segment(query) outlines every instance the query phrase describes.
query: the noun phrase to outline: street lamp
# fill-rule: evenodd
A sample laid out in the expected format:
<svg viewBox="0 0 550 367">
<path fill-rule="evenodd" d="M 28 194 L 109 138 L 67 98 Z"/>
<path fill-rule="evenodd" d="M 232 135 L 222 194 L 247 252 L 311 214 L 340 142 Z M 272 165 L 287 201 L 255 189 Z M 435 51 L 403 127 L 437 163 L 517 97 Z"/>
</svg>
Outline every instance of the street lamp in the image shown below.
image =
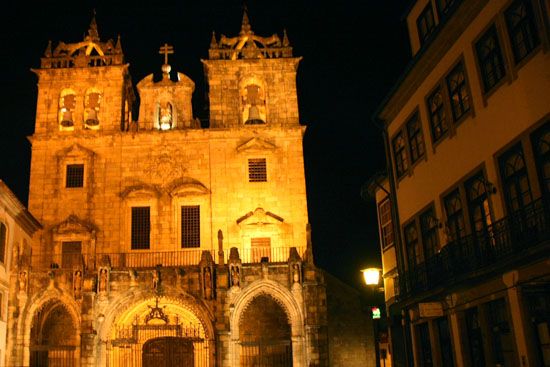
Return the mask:
<svg viewBox="0 0 550 367">
<path fill-rule="evenodd" d="M 371 288 L 372 296 L 371 302 L 375 304 L 375 307 L 371 307 L 374 336 L 376 366 L 379 367 L 380 365 L 379 333 L 379 327 L 378 323 L 380 318 L 380 307 L 379 303 L 377 299 L 377 291 L 378 291 L 384 288 L 380 286 L 380 276 L 382 269 L 378 268 L 367 268 L 361 270 L 366 285 Z M 385 357 L 384 359 L 384 366 L 385 364 Z"/>
</svg>

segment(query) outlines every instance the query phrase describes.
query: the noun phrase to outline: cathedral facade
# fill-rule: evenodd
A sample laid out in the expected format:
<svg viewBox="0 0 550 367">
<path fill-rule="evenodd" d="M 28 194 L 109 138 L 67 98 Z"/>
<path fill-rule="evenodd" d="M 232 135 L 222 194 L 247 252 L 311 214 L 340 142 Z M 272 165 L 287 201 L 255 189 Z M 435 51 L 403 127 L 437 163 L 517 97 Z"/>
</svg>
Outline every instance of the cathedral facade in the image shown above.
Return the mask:
<svg viewBox="0 0 550 367">
<path fill-rule="evenodd" d="M 136 85 L 140 97 L 139 118 L 132 118 L 132 107 L 136 99 L 120 40 L 101 41 L 94 19 L 83 42 L 48 45 L 40 67 L 33 70 L 39 78 L 35 132 L 33 136 L 29 209 L 44 227 L 30 244 L 20 246 L 11 279 L 8 326 L 7 365 L 19 366 L 328 366 L 327 305 L 323 273 L 314 265 L 308 223 L 302 140 L 305 129 L 299 122 L 295 76 L 300 58 L 294 57 L 286 35 L 262 37 L 253 34 L 245 12 L 240 33 L 236 37 L 212 36 L 208 59 L 202 61 L 207 78 L 210 115 L 209 127 L 205 129 L 193 114 L 191 104 L 194 82 L 181 72 L 173 73 L 166 58 L 174 51 L 168 44 L 160 48 L 165 57 L 160 81 L 151 74 Z"/>
</svg>

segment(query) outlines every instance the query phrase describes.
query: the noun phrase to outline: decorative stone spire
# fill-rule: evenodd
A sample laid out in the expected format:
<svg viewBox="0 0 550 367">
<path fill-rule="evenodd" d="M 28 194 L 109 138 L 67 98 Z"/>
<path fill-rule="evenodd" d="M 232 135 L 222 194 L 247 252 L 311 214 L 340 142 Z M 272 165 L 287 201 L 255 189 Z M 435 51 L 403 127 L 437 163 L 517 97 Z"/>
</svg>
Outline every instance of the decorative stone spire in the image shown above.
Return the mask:
<svg viewBox="0 0 550 367">
<path fill-rule="evenodd" d="M 121 39 L 120 34 L 118 34 L 117 39 L 115 46 L 115 53 L 122 53 Z"/>
<path fill-rule="evenodd" d="M 246 34 L 253 33 L 251 30 L 251 26 L 249 21 L 248 12 L 246 5 L 244 5 L 243 14 L 243 16 L 241 28 L 240 35 L 244 35 Z"/>
<path fill-rule="evenodd" d="M 287 34 L 286 27 L 283 31 L 283 37 L 282 46 L 285 47 L 289 47 L 290 45 L 290 43 Z"/>
<path fill-rule="evenodd" d="M 85 40 L 89 41 L 98 42 L 100 41 L 96 20 L 96 13 L 94 8 L 93 16 L 89 27 L 88 34 L 85 38 Z"/>
<path fill-rule="evenodd" d="M 49 40 L 45 51 L 44 54 L 45 57 L 52 57 L 52 42 L 53 41 Z"/>
<path fill-rule="evenodd" d="M 215 49 L 218 48 L 218 44 L 216 38 L 215 31 L 212 31 L 212 35 L 211 39 L 210 46 L 211 49 Z"/>
</svg>

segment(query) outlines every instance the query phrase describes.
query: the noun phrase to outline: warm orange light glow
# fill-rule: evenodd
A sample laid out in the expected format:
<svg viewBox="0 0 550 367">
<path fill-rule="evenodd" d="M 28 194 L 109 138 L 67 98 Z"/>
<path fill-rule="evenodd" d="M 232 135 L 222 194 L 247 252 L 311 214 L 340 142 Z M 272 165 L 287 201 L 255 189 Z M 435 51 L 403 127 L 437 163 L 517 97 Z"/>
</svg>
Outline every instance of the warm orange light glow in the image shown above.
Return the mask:
<svg viewBox="0 0 550 367">
<path fill-rule="evenodd" d="M 378 268 L 367 268 L 360 271 L 363 273 L 364 279 L 366 284 L 371 286 L 378 285 L 380 280 L 380 269 Z"/>
</svg>

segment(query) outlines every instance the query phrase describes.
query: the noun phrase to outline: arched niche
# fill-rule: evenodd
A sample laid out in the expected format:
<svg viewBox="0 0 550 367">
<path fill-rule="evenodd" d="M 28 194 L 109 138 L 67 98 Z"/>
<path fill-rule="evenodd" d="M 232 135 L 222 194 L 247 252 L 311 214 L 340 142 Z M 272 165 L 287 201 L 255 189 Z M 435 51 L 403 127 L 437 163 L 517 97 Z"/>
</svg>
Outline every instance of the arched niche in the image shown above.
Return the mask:
<svg viewBox="0 0 550 367">
<path fill-rule="evenodd" d="M 254 125 L 265 124 L 267 121 L 267 95 L 265 83 L 262 79 L 256 76 L 248 76 L 241 79 L 239 83 L 239 91 L 241 107 L 241 120 L 244 125 Z"/>
<path fill-rule="evenodd" d="M 84 100 L 84 127 L 87 129 L 98 130 L 100 125 L 99 120 L 100 106 L 101 108 L 102 92 L 97 88 L 93 87 L 87 89 Z"/>
<path fill-rule="evenodd" d="M 58 113 L 58 117 L 59 129 L 62 131 L 74 131 L 74 116 L 76 105 L 76 93 L 72 88 L 66 88 L 61 90 L 59 97 Z"/>
</svg>

